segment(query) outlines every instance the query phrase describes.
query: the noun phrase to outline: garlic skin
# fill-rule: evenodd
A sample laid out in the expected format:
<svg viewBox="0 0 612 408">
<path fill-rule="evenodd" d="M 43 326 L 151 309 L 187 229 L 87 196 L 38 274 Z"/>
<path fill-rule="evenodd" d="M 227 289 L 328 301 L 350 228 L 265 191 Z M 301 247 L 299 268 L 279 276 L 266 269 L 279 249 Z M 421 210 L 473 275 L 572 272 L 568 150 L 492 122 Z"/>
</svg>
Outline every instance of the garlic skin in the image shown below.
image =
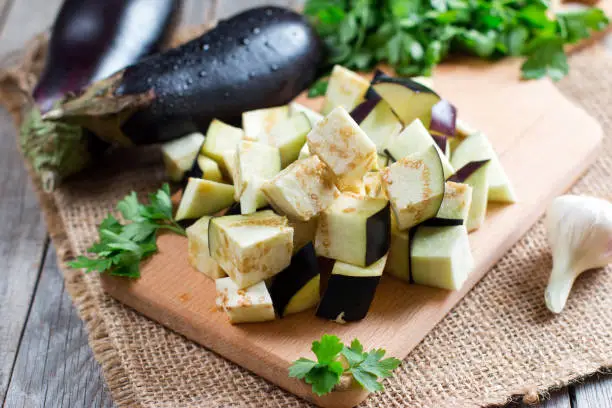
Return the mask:
<svg viewBox="0 0 612 408">
<path fill-rule="evenodd" d="M 564 307 L 575 279 L 583 272 L 590 269 L 602 267 L 612 262 L 612 202 L 592 197 L 569 195 L 557 197 L 548 208 L 545 223 L 548 240 L 552 250 L 553 258 L 553 269 L 545 293 L 545 301 L 548 309 L 555 313 L 560 313 Z"/>
</svg>

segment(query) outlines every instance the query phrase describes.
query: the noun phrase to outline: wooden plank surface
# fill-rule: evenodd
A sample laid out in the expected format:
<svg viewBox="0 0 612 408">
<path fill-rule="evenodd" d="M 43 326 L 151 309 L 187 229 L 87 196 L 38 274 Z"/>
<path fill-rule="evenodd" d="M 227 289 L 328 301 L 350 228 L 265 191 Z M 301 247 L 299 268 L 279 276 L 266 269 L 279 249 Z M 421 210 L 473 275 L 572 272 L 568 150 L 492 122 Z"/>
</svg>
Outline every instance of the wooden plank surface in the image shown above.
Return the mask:
<svg viewBox="0 0 612 408">
<path fill-rule="evenodd" d="M 141 279 L 134 281 L 104 276 L 103 283 L 108 293 L 144 314 L 296 394 L 327 407 L 353 406 L 367 396 L 361 389 L 334 393 L 324 397 L 315 397 L 303 382 L 288 378 L 286 373 L 291 362 L 303 354 L 313 339 L 331 331 L 346 341 L 358 337 L 366 348 L 385 348 L 389 354 L 401 358 L 405 357 L 446 314 L 482 277 L 528 229 L 544 211 L 551 200 L 568 189 L 596 157 L 602 134 L 601 127 L 587 114 L 562 96 L 556 87 L 549 81 L 518 82 L 515 77 L 520 63 L 514 59 L 494 64 L 483 63 L 444 65 L 435 71 L 436 91 L 454 103 L 467 121 L 488 134 L 519 197 L 518 203 L 507 206 L 490 206 L 485 224 L 469 236 L 476 267 L 461 290 L 452 292 L 416 285 L 406 285 L 386 276 L 382 280 L 367 318 L 360 322 L 342 325 L 316 318 L 312 310 L 271 322 L 233 326 L 228 323 L 225 314 L 214 311 L 215 288 L 213 281 L 191 268 L 187 261 L 186 239 L 176 235 L 163 235 L 158 240 L 160 251 L 144 264 Z M 555 145 L 555 154 L 542 158 L 541 152 L 545 151 Z M 302 99 L 303 104 L 317 104 L 311 100 Z M 583 135 L 579 140 L 574 137 L 579 133 Z M 540 176 L 533 179 L 534 170 Z"/>
<path fill-rule="evenodd" d="M 46 406 L 78 407 L 111 406 L 108 394 L 100 396 L 95 392 L 86 392 L 87 398 L 68 397 L 75 390 L 101 390 L 103 382 L 99 376 L 99 366 L 85 355 L 92 352 L 84 344 L 83 323 L 74 316 L 74 309 L 68 302 L 65 290 L 61 295 L 61 302 L 53 299 L 60 296 L 59 274 L 52 254 L 47 254 L 36 298 L 32 306 L 31 317 L 38 316 L 37 324 L 55 329 L 53 322 L 61 322 L 62 329 L 53 334 L 53 345 L 65 344 L 65 348 L 53 347 L 42 347 L 43 336 L 39 336 L 36 323 L 28 323 L 21 346 L 19 345 L 21 332 L 26 321 L 28 308 L 34 296 L 35 284 L 41 266 L 36 264 L 43 256 L 44 228 L 41 224 L 35 199 L 29 187 L 16 192 L 28 182 L 16 157 L 14 146 L 14 130 L 5 112 L 0 110 L 0 222 L 10 221 L 0 232 L 0 252 L 5 265 L 0 283 L 0 398 L 4 399 L 6 388 L 14 367 L 16 376 L 23 378 L 41 371 L 35 368 L 43 358 L 54 363 L 47 368 L 55 373 L 62 372 L 61 376 L 53 375 L 45 379 L 45 384 L 32 384 L 28 390 L 40 392 L 44 389 L 52 396 L 46 401 L 63 403 Z M 34 33 L 51 24 L 60 0 L 0 0 L 0 54 L 20 46 Z M 570 388 L 572 396 L 572 408 L 596 407 L 601 408 L 611 407 L 612 378 L 603 376 Z M 213 0 L 188 0 L 183 14 L 184 20 L 190 24 L 198 24 L 200 15 L 211 11 L 207 8 Z M 570 408 L 570 399 L 567 389 L 563 389 L 538 406 L 542 408 Z M 229 15 L 237 10 L 246 8 L 245 1 L 227 0 L 217 0 L 222 3 L 222 13 Z M 19 387 L 16 379 L 11 382 L 10 400 L 1 406 L 11 407 L 23 400 L 17 395 L 25 389 Z M 8 233 L 15 229 L 29 230 L 25 238 Z M 59 369 L 62 358 L 68 355 L 74 362 Z M 48 283 L 54 289 L 43 294 Z M 45 401 L 39 394 L 33 398 L 37 401 Z M 607 40 L 612 50 L 612 37 L 608 36 Z M 18 11 L 10 14 L 10 25 L 8 12 L 13 8 Z M 66 317 L 67 309 L 71 309 L 71 317 Z M 40 313 L 49 308 L 56 312 Z M 81 381 L 82 377 L 88 385 L 84 387 Z M 34 363 L 22 365 L 23 360 Z M 6 242 L 14 239 L 19 242 Z M 517 406 L 511 403 L 508 408 Z M 28 354 L 35 357 L 25 358 Z M 37 336 L 40 341 L 34 341 Z"/>
</svg>

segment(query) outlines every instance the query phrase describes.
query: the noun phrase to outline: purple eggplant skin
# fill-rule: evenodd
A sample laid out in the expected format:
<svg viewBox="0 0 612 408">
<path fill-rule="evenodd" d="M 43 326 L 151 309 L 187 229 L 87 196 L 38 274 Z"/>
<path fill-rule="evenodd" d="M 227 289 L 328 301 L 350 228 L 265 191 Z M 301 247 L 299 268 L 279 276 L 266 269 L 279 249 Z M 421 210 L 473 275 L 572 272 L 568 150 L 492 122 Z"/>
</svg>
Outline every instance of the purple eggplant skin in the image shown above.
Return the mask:
<svg viewBox="0 0 612 408">
<path fill-rule="evenodd" d="M 213 117 L 229 123 L 239 123 L 241 112 L 286 104 L 314 82 L 318 75 L 323 52 L 322 45 L 314 29 L 303 16 L 290 10 L 276 7 L 260 7 L 248 10 L 220 23 L 211 31 L 177 48 L 150 57 L 125 69 L 119 86 L 114 91 L 115 96 L 143 94 L 153 90 L 155 97 L 150 105 L 131 116 L 121 127 L 122 133 L 135 144 L 159 143 L 173 139 L 194 131 L 205 131 Z"/>
<path fill-rule="evenodd" d="M 106 77 L 134 63 L 145 56 L 158 51 L 168 38 L 177 21 L 183 0 L 65 0 L 54 23 L 51 33 L 45 67 L 33 93 L 34 99 L 43 113 L 51 109 L 54 102 L 68 92 L 76 91 L 93 82 Z"/>
</svg>

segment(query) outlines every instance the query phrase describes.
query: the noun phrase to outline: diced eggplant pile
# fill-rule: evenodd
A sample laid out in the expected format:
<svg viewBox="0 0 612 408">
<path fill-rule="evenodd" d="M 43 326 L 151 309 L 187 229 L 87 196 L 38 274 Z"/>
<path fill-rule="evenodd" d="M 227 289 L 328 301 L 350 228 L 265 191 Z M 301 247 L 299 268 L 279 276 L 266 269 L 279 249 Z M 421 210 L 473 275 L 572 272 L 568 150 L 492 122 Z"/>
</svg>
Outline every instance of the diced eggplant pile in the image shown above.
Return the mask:
<svg viewBox="0 0 612 408">
<path fill-rule="evenodd" d="M 394 78 L 378 72 L 371 82 L 338 65 L 333 69 L 321 114 L 296 103 L 243 113 L 241 129 L 214 119 L 205 135 L 193 133 L 162 146 L 169 178 L 184 185 L 176 219 L 188 223 L 189 260 L 193 267 L 216 281 L 218 307 L 226 312 L 231 323 L 261 322 L 313 309 L 318 317 L 341 323 L 357 321 L 367 316 L 383 273 L 408 284 L 424 285 L 449 290 L 459 290 L 467 280 L 474 266 L 468 235 L 484 223 L 488 202 L 513 203 L 516 196 L 491 144 L 483 133 L 471 129 L 457 118 L 457 109 L 432 90 L 430 84 L 420 79 Z"/>
</svg>

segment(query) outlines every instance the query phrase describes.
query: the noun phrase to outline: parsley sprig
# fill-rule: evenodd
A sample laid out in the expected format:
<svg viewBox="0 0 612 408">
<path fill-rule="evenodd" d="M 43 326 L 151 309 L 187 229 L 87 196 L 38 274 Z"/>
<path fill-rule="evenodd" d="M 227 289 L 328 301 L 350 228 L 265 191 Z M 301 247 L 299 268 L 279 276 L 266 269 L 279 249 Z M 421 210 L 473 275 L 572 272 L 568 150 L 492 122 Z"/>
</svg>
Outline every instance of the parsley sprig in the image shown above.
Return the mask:
<svg viewBox="0 0 612 408">
<path fill-rule="evenodd" d="M 73 261 L 68 264 L 71 268 L 84 269 L 86 273 L 96 271 L 122 277 L 135 278 L 140 278 L 140 262 L 157 251 L 156 237 L 159 230 L 165 229 L 184 236 L 186 231 L 172 218 L 172 203 L 168 184 L 164 184 L 162 188 L 149 196 L 149 204 L 143 204 L 138 201 L 137 193 L 133 192 L 118 203 L 116 207 L 128 224 L 121 224 L 113 215 L 109 215 L 99 226 L 99 241 L 95 243 L 86 251 L 93 256 L 79 256 Z"/>
<path fill-rule="evenodd" d="M 340 383 L 341 376 L 346 373 L 352 375 L 355 381 L 368 391 L 374 392 L 383 390 L 383 386 L 378 380 L 391 376 L 393 370 L 399 366 L 401 361 L 393 357 L 384 359 L 385 349 L 375 349 L 369 352 L 364 352 L 363 347 L 357 339 L 353 340 L 349 347 L 345 346 L 337 336 L 325 334 L 320 341 L 313 341 L 311 349 L 317 358 L 317 362 L 303 357 L 293 362 L 289 370 L 289 376 L 295 378 L 302 379 L 308 384 L 312 385 L 313 392 L 320 396 L 331 392 L 336 385 Z"/>
<path fill-rule="evenodd" d="M 370 70 L 378 63 L 389 63 L 401 76 L 430 75 L 435 66 L 452 54 L 471 55 L 486 59 L 494 59 L 506 56 L 523 56 L 527 58 L 522 68 L 522 76 L 526 79 L 540 78 L 547 75 L 556 81 L 568 73 L 567 59 L 563 48 L 564 44 L 572 44 L 589 37 L 591 32 L 601 30 L 609 23 L 603 11 L 597 8 L 559 12 L 551 16 L 548 1 L 544 0 L 307 0 L 304 11 L 316 27 L 328 50 L 328 64 L 342 64 L 350 69 Z"/>
</svg>

